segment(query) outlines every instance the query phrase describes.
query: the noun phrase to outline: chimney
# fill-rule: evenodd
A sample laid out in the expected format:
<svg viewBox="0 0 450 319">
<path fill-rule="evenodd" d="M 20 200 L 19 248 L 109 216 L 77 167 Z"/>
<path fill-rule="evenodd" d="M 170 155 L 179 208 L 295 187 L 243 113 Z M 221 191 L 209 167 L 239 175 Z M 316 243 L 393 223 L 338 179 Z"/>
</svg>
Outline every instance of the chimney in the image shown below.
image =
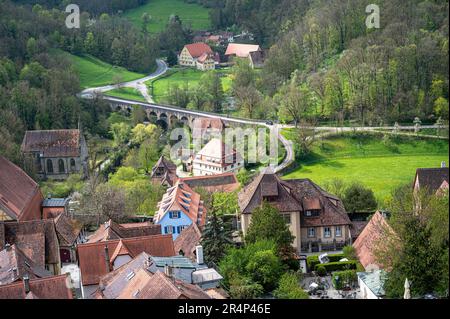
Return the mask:
<svg viewBox="0 0 450 319">
<path fill-rule="evenodd" d="M 203 249 L 201 245 L 197 246 L 196 247 L 196 260 L 199 265 L 204 264 L 203 253 Z"/>
<path fill-rule="evenodd" d="M 28 294 L 30 291 L 29 279 L 28 275 L 25 275 L 23 278 L 23 282 L 24 286 L 25 294 Z"/>
<path fill-rule="evenodd" d="M 110 259 L 108 246 L 106 244 L 104 250 L 106 266 L 108 272 L 112 271 L 111 270 Z"/>
<path fill-rule="evenodd" d="M 445 168 L 446 167 L 446 163 L 447 162 L 443 161 L 441 163 L 441 168 Z"/>
<path fill-rule="evenodd" d="M 172 267 L 166 264 L 164 267 L 164 272 L 166 276 L 171 277 L 172 277 Z"/>
</svg>

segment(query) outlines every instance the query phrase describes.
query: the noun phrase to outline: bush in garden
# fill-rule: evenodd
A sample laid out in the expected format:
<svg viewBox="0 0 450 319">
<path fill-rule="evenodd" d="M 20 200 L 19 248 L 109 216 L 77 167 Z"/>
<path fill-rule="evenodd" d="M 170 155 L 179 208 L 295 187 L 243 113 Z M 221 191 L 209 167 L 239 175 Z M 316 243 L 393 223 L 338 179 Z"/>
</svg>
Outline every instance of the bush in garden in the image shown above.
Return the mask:
<svg viewBox="0 0 450 319">
<path fill-rule="evenodd" d="M 327 274 L 327 270 L 326 269 L 323 265 L 324 264 L 321 264 L 317 265 L 315 269 L 316 269 L 317 274 L 320 276 L 325 276 Z"/>
<path fill-rule="evenodd" d="M 334 287 L 338 290 L 342 290 L 347 284 L 351 285 L 357 281 L 357 275 L 355 270 L 346 270 L 344 271 L 340 271 L 334 272 L 332 276 L 332 280 Z"/>
</svg>

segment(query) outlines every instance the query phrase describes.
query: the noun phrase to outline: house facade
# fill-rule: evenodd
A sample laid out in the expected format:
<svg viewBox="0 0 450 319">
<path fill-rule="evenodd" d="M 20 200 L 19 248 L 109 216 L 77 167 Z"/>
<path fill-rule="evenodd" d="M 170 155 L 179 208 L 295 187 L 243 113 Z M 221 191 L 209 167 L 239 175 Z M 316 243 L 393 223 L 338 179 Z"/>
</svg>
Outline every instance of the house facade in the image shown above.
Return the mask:
<svg viewBox="0 0 450 319">
<path fill-rule="evenodd" d="M 196 68 L 202 71 L 213 70 L 217 61 L 217 55 L 212 50 L 210 46 L 205 43 L 199 42 L 197 43 L 189 44 L 184 46 L 178 57 L 178 62 L 180 66 L 184 66 L 189 67 Z"/>
<path fill-rule="evenodd" d="M 26 132 L 21 147 L 21 151 L 27 159 L 33 163 L 37 174 L 40 178 L 49 179 L 64 180 L 71 174 L 80 174 L 87 177 L 88 153 L 87 145 L 83 135 L 79 129 L 69 129 L 65 130 L 39 130 Z"/>
<path fill-rule="evenodd" d="M 198 176 L 222 174 L 232 172 L 237 172 L 242 168 L 244 168 L 244 159 L 235 149 L 226 146 L 222 140 L 218 138 L 213 138 L 197 153 L 193 161 L 193 172 L 194 176 Z"/>
<path fill-rule="evenodd" d="M 251 222 L 252 212 L 266 200 L 278 210 L 287 223 L 294 238 L 293 247 L 299 252 L 309 252 L 335 250 L 351 243 L 351 235 L 350 230 L 351 222 L 340 199 L 326 192 L 308 179 L 287 180 L 283 181 L 269 169 L 257 177 L 238 194 L 241 217 L 241 227 L 245 237 Z"/>
<path fill-rule="evenodd" d="M 152 169 L 151 176 L 151 180 L 155 182 L 159 183 L 164 186 L 172 186 L 175 182 L 177 180 L 177 176 L 176 171 L 177 167 L 174 163 L 167 159 L 162 155 Z"/>
<path fill-rule="evenodd" d="M 158 204 L 158 210 L 155 214 L 154 220 L 155 224 L 161 225 L 162 234 L 171 234 L 175 241 L 184 229 L 189 227 L 193 223 L 194 223 L 201 227 L 205 224 L 206 216 L 206 212 L 199 194 L 193 191 L 187 184 L 180 181 L 177 181 L 163 196 L 162 200 Z"/>
</svg>

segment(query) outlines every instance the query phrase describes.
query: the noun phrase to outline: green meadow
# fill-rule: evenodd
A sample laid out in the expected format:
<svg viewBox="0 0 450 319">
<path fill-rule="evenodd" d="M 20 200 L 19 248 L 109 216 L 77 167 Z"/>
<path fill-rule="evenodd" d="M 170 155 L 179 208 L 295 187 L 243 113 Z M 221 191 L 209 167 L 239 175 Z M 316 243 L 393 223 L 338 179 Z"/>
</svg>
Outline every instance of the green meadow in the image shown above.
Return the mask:
<svg viewBox="0 0 450 319">
<path fill-rule="evenodd" d="M 197 4 L 191 4 L 187 3 L 182 0 L 149 0 L 145 5 L 129 10 L 124 13 L 124 17 L 128 18 L 132 23 L 140 29 L 142 28 L 142 15 L 146 12 L 152 17 L 148 26 L 148 31 L 152 33 L 157 33 L 163 31 L 165 28 L 171 15 L 178 15 L 182 21 L 184 25 L 189 26 L 194 30 L 205 30 L 210 28 L 209 10 Z"/>
<path fill-rule="evenodd" d="M 129 71 L 122 67 L 114 66 L 89 55 L 77 56 L 64 52 L 63 54 L 69 57 L 80 77 L 80 85 L 82 88 L 86 88 L 102 86 L 110 84 L 113 84 L 116 77 L 120 77 L 121 81 L 124 82 L 130 81 L 144 77 L 146 75 Z"/>
<path fill-rule="evenodd" d="M 146 102 L 145 98 L 141 95 L 139 91 L 133 88 L 124 87 L 124 88 L 115 89 L 104 93 L 106 95 L 115 97 L 120 98 L 145 102 Z"/>
<path fill-rule="evenodd" d="M 168 95 L 169 90 L 171 86 L 177 85 L 180 87 L 186 85 L 190 88 L 198 86 L 201 80 L 201 77 L 206 73 L 195 69 L 180 69 L 171 69 L 168 74 L 152 81 L 148 82 L 149 87 L 153 86 L 153 90 L 150 90 L 153 97 L 156 102 L 162 102 L 166 100 Z M 230 91 L 232 80 L 230 73 L 230 69 L 222 69 L 213 71 L 222 74 L 221 80 L 224 92 Z"/>
<path fill-rule="evenodd" d="M 416 168 L 439 167 L 441 162 L 449 160 L 447 140 L 404 137 L 395 137 L 386 142 L 381 134 L 359 134 L 355 135 L 345 134 L 316 141 L 309 156 L 300 160 L 298 168 L 284 176 L 283 179 L 308 178 L 321 185 L 334 178 L 340 179 L 346 182 L 358 181 L 373 190 L 378 201 L 382 203 L 390 194 L 395 187 L 408 183 L 412 183 L 415 175 Z"/>
</svg>

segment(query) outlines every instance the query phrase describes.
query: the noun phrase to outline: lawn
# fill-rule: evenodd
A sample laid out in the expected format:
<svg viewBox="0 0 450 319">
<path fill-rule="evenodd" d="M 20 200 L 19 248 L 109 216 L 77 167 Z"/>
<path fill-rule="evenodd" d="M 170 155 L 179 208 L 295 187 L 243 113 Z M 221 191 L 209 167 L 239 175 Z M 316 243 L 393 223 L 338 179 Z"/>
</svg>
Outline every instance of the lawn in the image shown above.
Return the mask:
<svg viewBox="0 0 450 319">
<path fill-rule="evenodd" d="M 153 97 L 156 102 L 160 102 L 165 101 L 168 95 L 169 89 L 171 86 L 176 85 L 181 86 L 186 85 L 190 88 L 192 88 L 199 85 L 201 77 L 206 73 L 195 69 L 171 69 L 169 75 L 160 78 L 155 80 L 152 80 L 149 86 L 153 85 L 153 91 L 150 91 Z M 230 74 L 230 69 L 221 69 L 213 71 L 215 72 L 223 74 L 222 81 L 222 85 L 225 92 L 229 91 L 231 87 L 232 80 Z"/>
<path fill-rule="evenodd" d="M 95 87 L 107 85 L 113 83 L 116 76 L 120 76 L 121 80 L 124 82 L 130 81 L 144 77 L 144 74 L 137 73 L 126 70 L 125 68 L 113 66 L 94 57 L 89 55 L 79 56 L 72 55 L 66 52 L 62 53 L 67 55 L 71 60 L 80 77 L 80 86 L 83 88 Z"/>
<path fill-rule="evenodd" d="M 423 167 L 439 167 L 442 160 L 448 162 L 448 141 L 444 140 L 405 138 L 397 138 L 389 144 L 382 143 L 382 136 L 366 134 L 359 138 L 347 135 L 324 139 L 323 144 L 319 141 L 313 146 L 311 155 L 301 161 L 301 166 L 294 171 L 284 176 L 285 179 L 302 178 L 309 178 L 321 185 L 334 178 L 342 179 L 347 182 L 359 181 L 372 189 L 381 204 L 396 186 L 412 182 L 415 175 L 416 168 Z"/>
<path fill-rule="evenodd" d="M 129 88 L 125 87 L 124 88 L 116 89 L 109 91 L 105 92 L 104 94 L 106 95 L 124 99 L 135 100 L 143 102 L 146 102 L 145 98 L 140 94 L 140 92 L 133 88 Z"/>
<path fill-rule="evenodd" d="M 187 3 L 182 0 L 149 0 L 145 5 L 129 10 L 124 13 L 124 17 L 128 18 L 132 23 L 140 29 L 142 29 L 142 15 L 146 12 L 152 17 L 148 26 L 148 31 L 152 33 L 157 33 L 163 31 L 168 23 L 169 17 L 173 14 L 179 16 L 185 26 L 189 26 L 194 30 L 206 30 L 210 28 L 209 10 L 197 4 L 191 4 Z"/>
</svg>

